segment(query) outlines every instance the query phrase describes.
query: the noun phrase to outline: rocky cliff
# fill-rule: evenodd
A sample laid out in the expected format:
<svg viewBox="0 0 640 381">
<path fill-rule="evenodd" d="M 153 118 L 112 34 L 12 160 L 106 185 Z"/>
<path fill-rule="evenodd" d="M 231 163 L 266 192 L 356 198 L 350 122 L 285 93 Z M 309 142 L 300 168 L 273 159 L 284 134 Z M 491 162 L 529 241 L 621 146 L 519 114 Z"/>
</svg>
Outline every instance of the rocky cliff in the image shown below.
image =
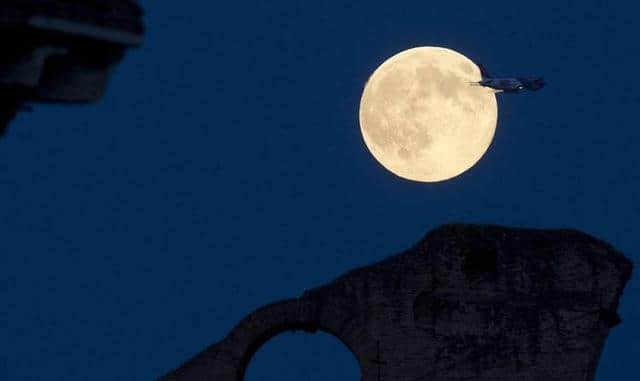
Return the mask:
<svg viewBox="0 0 640 381">
<path fill-rule="evenodd" d="M 301 297 L 277 302 L 258 309 L 241 321 L 226 337 L 163 378 L 163 380 L 242 380 L 247 365 L 258 348 L 271 337 L 288 330 L 324 331 L 336 336 L 353 352 L 359 363 L 363 380 L 488 380 L 564 380 L 592 380 L 609 330 L 621 322 L 617 312 L 618 302 L 632 269 L 631 262 L 605 242 L 574 230 L 538 230 L 479 225 L 444 225 L 430 233 L 411 249 L 368 266 L 352 270 L 323 286 L 306 292 Z"/>
</svg>

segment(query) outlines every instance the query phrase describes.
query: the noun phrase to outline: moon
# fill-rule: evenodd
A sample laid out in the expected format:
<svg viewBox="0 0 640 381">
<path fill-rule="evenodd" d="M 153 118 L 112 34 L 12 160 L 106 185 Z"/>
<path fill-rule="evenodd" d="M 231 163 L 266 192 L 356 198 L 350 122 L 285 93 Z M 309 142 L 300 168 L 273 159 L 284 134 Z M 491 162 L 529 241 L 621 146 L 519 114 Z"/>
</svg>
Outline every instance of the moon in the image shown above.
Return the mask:
<svg viewBox="0 0 640 381">
<path fill-rule="evenodd" d="M 489 147 L 495 132 L 497 121 L 497 105 L 495 94 L 487 88 L 470 84 L 481 80 L 480 70 L 470 59 L 455 51 L 440 47 L 417 47 L 400 52 L 383 62 L 373 73 L 366 84 L 361 99 L 359 113 L 361 132 L 367 148 L 380 164 L 396 175 L 409 180 L 425 182 L 437 182 L 452 178 L 466 171 L 479 161 Z"/>
</svg>

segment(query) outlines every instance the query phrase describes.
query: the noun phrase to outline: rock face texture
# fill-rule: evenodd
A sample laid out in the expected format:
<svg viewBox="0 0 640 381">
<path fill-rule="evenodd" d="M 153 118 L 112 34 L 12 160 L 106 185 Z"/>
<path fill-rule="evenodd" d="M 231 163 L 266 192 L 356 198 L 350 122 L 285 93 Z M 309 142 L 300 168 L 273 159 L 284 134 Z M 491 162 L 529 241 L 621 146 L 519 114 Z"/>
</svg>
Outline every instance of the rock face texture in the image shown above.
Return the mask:
<svg viewBox="0 0 640 381">
<path fill-rule="evenodd" d="M 305 292 L 301 297 L 277 302 L 256 310 L 236 325 L 227 336 L 161 379 L 166 380 L 217 380 L 240 381 L 253 355 L 263 343 L 279 333 L 292 330 L 323 331 L 335 335 L 352 351 L 360 365 L 362 381 L 472 380 L 564 381 L 593 380 L 599 357 L 609 330 L 621 321 L 616 312 L 623 289 L 631 274 L 632 263 L 606 243 L 575 230 L 532 230 L 480 225 L 444 225 L 431 232 L 413 248 L 374 264 L 350 271 L 324 286 Z"/>
</svg>

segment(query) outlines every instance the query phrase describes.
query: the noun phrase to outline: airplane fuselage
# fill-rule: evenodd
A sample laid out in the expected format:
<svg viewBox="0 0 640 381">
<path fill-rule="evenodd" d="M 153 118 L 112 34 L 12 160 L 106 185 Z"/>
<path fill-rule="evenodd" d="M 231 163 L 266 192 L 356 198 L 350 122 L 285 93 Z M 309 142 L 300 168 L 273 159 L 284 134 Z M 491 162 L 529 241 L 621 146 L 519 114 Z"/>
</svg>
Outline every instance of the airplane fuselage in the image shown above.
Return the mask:
<svg viewBox="0 0 640 381">
<path fill-rule="evenodd" d="M 519 92 L 527 90 L 523 82 L 518 79 L 514 78 L 486 78 L 478 82 L 478 84 L 485 87 L 489 87 L 499 91 L 508 92 Z"/>
</svg>

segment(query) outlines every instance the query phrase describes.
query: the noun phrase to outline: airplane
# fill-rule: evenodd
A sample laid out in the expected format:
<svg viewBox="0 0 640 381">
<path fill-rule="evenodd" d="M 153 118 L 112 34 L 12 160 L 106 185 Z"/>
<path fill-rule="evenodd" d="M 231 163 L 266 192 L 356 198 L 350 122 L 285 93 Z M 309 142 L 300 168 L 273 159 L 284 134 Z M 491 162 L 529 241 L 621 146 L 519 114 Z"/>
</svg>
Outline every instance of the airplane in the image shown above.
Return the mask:
<svg viewBox="0 0 640 381">
<path fill-rule="evenodd" d="M 495 90 L 495 93 L 503 92 L 510 93 L 517 93 L 529 90 L 530 91 L 536 91 L 545 86 L 545 80 L 541 77 L 527 77 L 505 78 L 493 78 L 482 65 L 478 65 L 480 69 L 482 77 L 482 80 L 478 82 L 471 82 L 472 85 L 487 87 Z"/>
</svg>

